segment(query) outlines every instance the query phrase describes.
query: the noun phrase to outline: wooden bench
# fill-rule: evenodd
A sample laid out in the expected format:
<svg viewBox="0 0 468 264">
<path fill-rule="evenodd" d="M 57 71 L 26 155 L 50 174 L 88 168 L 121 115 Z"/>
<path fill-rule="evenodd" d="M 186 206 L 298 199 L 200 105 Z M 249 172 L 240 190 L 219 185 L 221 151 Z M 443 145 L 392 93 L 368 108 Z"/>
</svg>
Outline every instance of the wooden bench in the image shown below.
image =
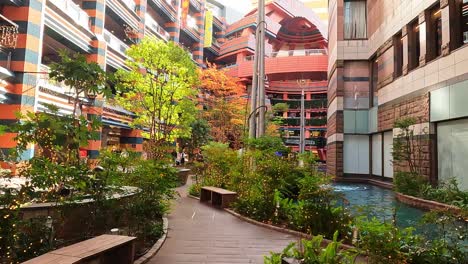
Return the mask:
<svg viewBox="0 0 468 264">
<path fill-rule="evenodd" d="M 237 196 L 237 193 L 232 191 L 227 190 L 220 188 L 208 186 L 206 186 L 201 188 L 200 198 L 200 202 L 208 202 L 217 207 L 224 208 L 229 207 L 230 203 L 231 203 L 236 200 Z"/>
<path fill-rule="evenodd" d="M 22 263 L 26 264 L 132 264 L 134 259 L 134 243 L 135 237 L 112 235 L 103 235 L 49 252 L 36 258 Z"/>
</svg>

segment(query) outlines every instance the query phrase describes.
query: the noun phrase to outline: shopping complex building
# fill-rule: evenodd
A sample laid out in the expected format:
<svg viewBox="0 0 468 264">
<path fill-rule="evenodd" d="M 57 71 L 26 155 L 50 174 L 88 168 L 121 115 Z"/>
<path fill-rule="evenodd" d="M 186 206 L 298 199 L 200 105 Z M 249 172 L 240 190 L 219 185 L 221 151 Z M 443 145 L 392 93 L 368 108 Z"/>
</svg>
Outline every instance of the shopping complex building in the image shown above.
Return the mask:
<svg viewBox="0 0 468 264">
<path fill-rule="evenodd" d="M 410 116 L 417 122 L 411 128 L 419 146 L 423 174 L 433 182 L 441 181 L 455 177 L 463 190 L 468 188 L 468 178 L 465 174 L 468 169 L 466 159 L 468 152 L 468 45 L 468 0 L 402 0 L 398 1 L 376 0 L 369 1 L 357 0 L 329 0 L 329 7 L 328 123 L 327 146 L 327 162 L 328 172 L 339 177 L 375 177 L 392 180 L 396 171 L 407 169 L 404 164 L 393 163 L 392 156 L 393 145 L 400 131 L 394 127 L 394 122 Z"/>
<path fill-rule="evenodd" d="M 305 94 L 305 126 L 306 150 L 315 152 L 321 160 L 326 160 L 325 146 L 327 97 L 327 28 L 316 14 L 299 1 L 283 1 L 271 1 L 266 4 L 266 33 L 265 56 L 266 94 L 269 102 L 273 107 L 279 103 L 288 104 L 287 110 L 276 114 L 283 119 L 280 129 L 283 135 L 284 142 L 294 150 L 298 151 L 300 138 L 300 113 L 302 90 Z M 253 66 L 255 49 L 256 9 L 254 9 L 243 18 L 227 27 L 225 37 L 225 43 L 221 45 L 219 56 L 215 61 L 220 65 L 228 69 L 229 74 L 239 78 L 246 87 L 246 90 L 250 90 L 253 76 Z"/>
<path fill-rule="evenodd" d="M 128 69 L 125 63 L 127 48 L 147 36 L 164 41 L 173 41 L 180 44 L 200 67 L 204 67 L 206 62 L 214 62 L 223 67 L 229 67 L 229 73 L 240 78 L 248 90 L 252 80 L 253 58 L 255 46 L 256 10 L 252 11 L 238 21 L 228 25 L 225 19 L 228 9 L 216 0 L 9 0 L 1 0 L 1 43 L 0 124 L 9 125 L 17 121 L 16 112 L 45 111 L 47 104 L 57 105 L 61 114 L 72 114 L 73 104 L 69 88 L 65 85 L 48 79 L 49 64 L 59 61 L 59 50 L 85 54 L 88 60 L 95 62 L 111 73 L 119 69 Z M 271 104 L 284 103 L 289 105 L 289 110 L 281 113 L 285 123 L 281 128 L 285 136 L 285 143 L 296 149 L 299 142 L 299 114 L 301 91 L 305 91 L 307 149 L 316 151 L 325 161 L 327 65 L 327 31 L 323 15 L 319 17 L 298 0 L 278 0 L 267 3 L 267 41 L 266 68 L 268 80 L 268 96 Z M 102 148 L 142 150 L 142 131 L 129 127 L 134 115 L 117 105 L 98 99 L 90 103 L 87 97 L 82 99 L 83 114 L 101 116 L 103 124 L 100 140 L 90 142 L 82 154 L 94 159 Z M 5 151 L 15 145 L 14 133 L 6 133 L 0 136 L 0 148 Z M 22 158 L 26 159 L 35 155 L 33 146 Z M 207 25 L 210 33 L 204 33 Z"/>
<path fill-rule="evenodd" d="M 37 111 L 44 111 L 46 103 L 58 106 L 61 114 L 71 113 L 73 109 L 68 87 L 60 83 L 56 83 L 48 79 L 48 64 L 59 61 L 59 50 L 65 50 L 71 53 L 78 52 L 86 55 L 88 60 L 99 64 L 108 72 L 114 72 L 118 69 L 128 69 L 125 63 L 127 56 L 125 52 L 130 45 L 138 43 L 141 38 L 149 36 L 165 41 L 175 41 L 187 50 L 198 65 L 202 67 L 206 60 L 212 60 L 218 56 L 226 25 L 224 20 L 226 8 L 215 1 L 206 1 L 190 0 L 186 12 L 186 23 L 181 27 L 181 0 L 0 0 L 1 19 L 0 32 L 1 36 L 0 93 L 0 124 L 7 126 L 17 121 L 16 112 Z M 118 106 L 98 100 L 89 105 L 87 98 L 83 98 L 83 114 L 102 116 L 103 127 L 100 140 L 92 142 L 81 152 L 91 158 L 96 157 L 102 147 L 115 149 L 128 148 L 138 151 L 142 150 L 142 131 L 129 127 L 134 115 Z M 0 148 L 5 151 L 15 145 L 14 133 L 6 133 L 0 136 Z M 205 20 L 208 16 L 212 23 L 210 28 L 212 36 L 205 38 Z M 26 159 L 35 154 L 32 147 L 22 158 Z"/>
</svg>

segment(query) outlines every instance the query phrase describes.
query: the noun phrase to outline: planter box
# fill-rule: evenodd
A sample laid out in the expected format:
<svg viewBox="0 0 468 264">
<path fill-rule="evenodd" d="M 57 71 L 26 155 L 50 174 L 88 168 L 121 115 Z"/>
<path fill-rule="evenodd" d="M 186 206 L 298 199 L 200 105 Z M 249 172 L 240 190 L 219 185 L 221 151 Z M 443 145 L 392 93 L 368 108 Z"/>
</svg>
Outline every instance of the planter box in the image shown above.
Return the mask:
<svg viewBox="0 0 468 264">
<path fill-rule="evenodd" d="M 177 172 L 180 183 L 180 186 L 186 185 L 189 174 L 191 170 L 189 169 L 178 169 L 178 172 Z"/>
<path fill-rule="evenodd" d="M 442 203 L 434 201 L 424 199 L 412 196 L 402 194 L 397 192 L 396 195 L 397 200 L 401 202 L 415 207 L 424 209 L 428 210 L 432 210 L 436 209 L 441 210 L 446 210 L 450 211 L 454 213 L 460 213 L 461 209 L 455 206 Z"/>
</svg>

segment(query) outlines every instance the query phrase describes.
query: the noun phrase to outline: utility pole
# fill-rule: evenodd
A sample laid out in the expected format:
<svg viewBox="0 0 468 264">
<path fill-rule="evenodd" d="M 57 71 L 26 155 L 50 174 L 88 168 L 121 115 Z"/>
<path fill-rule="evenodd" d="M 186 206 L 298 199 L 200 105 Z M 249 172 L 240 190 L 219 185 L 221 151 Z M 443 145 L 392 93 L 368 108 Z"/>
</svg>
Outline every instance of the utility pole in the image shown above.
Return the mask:
<svg viewBox="0 0 468 264">
<path fill-rule="evenodd" d="M 301 98 L 301 102 L 300 121 L 300 143 L 299 150 L 300 148 L 300 153 L 304 153 L 305 151 L 305 98 L 304 89 L 302 86 Z"/>
<path fill-rule="evenodd" d="M 251 106 L 249 125 L 249 138 L 254 138 L 263 136 L 265 132 L 265 60 L 265 30 L 266 26 L 265 21 L 265 0 L 258 0 L 257 18 L 256 41 L 256 46 L 254 58 L 253 75 L 252 85 L 250 98 Z M 257 117 L 257 111 L 259 111 L 258 118 Z"/>
</svg>

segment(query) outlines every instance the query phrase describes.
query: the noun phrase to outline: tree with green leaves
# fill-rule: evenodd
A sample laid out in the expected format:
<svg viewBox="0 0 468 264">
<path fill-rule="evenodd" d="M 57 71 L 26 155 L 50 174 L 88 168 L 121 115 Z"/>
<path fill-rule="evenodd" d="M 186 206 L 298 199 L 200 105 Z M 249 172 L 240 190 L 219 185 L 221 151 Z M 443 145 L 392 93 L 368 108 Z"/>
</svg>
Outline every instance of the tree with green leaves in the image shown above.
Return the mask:
<svg viewBox="0 0 468 264">
<path fill-rule="evenodd" d="M 117 87 L 118 93 L 116 101 L 125 108 L 133 112 L 137 115 L 133 122 L 133 126 L 147 128 L 148 144 L 148 153 L 150 158 L 160 157 L 162 153 L 160 147 L 178 137 L 189 137 L 191 132 L 190 125 L 195 118 L 196 111 L 197 77 L 196 66 L 186 51 L 173 42 L 166 43 L 145 37 L 139 44 L 131 46 L 127 51 L 128 59 L 126 63 L 130 67 L 130 71 L 120 70 L 115 74 L 120 83 Z"/>
</svg>

